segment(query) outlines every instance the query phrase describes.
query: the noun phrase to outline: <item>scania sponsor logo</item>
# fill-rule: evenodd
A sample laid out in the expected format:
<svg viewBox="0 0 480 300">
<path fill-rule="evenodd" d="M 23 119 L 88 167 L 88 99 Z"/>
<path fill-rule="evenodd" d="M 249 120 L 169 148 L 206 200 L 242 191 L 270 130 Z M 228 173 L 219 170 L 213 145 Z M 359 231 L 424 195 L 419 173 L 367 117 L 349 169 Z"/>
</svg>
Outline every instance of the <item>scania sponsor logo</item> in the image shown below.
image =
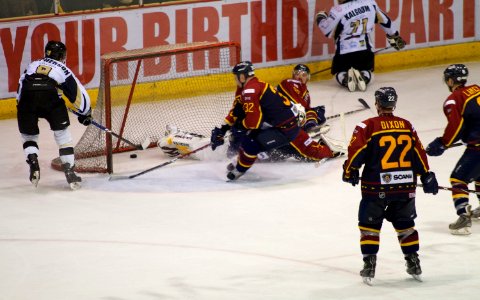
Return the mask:
<svg viewBox="0 0 480 300">
<path fill-rule="evenodd" d="M 414 176 L 412 171 L 395 171 L 397 172 L 380 173 L 380 180 L 381 184 L 395 184 L 406 183 L 410 183 L 414 182 Z"/>
</svg>

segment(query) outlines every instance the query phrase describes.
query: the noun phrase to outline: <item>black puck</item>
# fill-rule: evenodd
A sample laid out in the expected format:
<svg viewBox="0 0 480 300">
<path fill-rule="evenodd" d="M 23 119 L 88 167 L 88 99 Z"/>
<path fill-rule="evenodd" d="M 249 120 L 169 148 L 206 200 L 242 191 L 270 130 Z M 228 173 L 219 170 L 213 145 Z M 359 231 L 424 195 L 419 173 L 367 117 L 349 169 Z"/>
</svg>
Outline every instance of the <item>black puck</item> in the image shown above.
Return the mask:
<svg viewBox="0 0 480 300">
<path fill-rule="evenodd" d="M 137 158 L 137 154 L 133 153 L 134 154 L 130 154 L 130 158 Z"/>
</svg>

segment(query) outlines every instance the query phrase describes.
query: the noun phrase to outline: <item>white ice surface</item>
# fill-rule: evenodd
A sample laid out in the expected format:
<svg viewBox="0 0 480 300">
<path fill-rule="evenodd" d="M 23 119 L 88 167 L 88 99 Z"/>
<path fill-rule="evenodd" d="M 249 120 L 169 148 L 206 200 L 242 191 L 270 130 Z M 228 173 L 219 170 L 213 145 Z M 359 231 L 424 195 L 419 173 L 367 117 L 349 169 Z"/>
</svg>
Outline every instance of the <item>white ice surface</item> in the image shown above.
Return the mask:
<svg viewBox="0 0 480 300">
<path fill-rule="evenodd" d="M 447 225 L 456 219 L 450 193 L 442 190 L 435 197 L 417 190 L 417 224 L 421 245 L 420 254 L 424 283 L 417 282 L 405 273 L 404 261 L 391 223 L 384 222 L 374 287 L 363 285 L 359 272 L 362 266 L 356 217 L 361 190 L 341 182 L 342 159 L 329 161 L 316 169 L 313 164 L 293 162 L 257 164 L 237 182 L 225 182 L 226 159 L 216 157 L 216 152 L 205 150 L 206 161 L 181 160 L 132 180 L 108 181 L 109 175 L 84 174 L 82 190 L 69 191 L 62 173 L 50 169 L 50 161 L 58 152 L 47 123 L 41 120 L 40 154 L 41 180 L 36 190 L 28 181 L 28 170 L 15 120 L 0 121 L 2 145 L 0 152 L 0 300 L 71 300 L 100 299 L 105 300 L 238 299 L 281 300 L 332 299 L 477 299 L 480 280 L 480 223 L 474 223 L 471 236 L 451 236 Z M 449 92 L 442 82 L 442 73 L 446 65 L 414 70 L 377 74 L 366 92 L 350 93 L 332 81 L 311 82 L 309 86 L 315 104 L 326 104 L 328 115 L 360 108 L 356 98 L 363 97 L 373 108 L 373 93 L 379 86 L 394 86 L 399 94 L 397 115 L 407 118 L 413 123 L 425 145 L 441 134 L 446 123 L 441 104 Z M 123 154 L 115 158 L 116 173 L 126 175 L 147 169 L 166 161 L 157 148 L 139 152 L 135 160 Z M 456 147 L 429 161 L 441 185 L 447 186 L 450 173 L 464 147 Z M 356 123 L 375 114 L 372 110 L 345 116 L 344 126 L 340 120 L 333 121 L 330 136 L 343 140 L 349 138 Z M 471 73 L 469 83 L 480 83 L 480 63 L 467 63 Z M 84 129 L 73 116 L 71 129 L 76 141 Z M 471 202 L 476 208 L 478 200 L 472 194 Z"/>
</svg>

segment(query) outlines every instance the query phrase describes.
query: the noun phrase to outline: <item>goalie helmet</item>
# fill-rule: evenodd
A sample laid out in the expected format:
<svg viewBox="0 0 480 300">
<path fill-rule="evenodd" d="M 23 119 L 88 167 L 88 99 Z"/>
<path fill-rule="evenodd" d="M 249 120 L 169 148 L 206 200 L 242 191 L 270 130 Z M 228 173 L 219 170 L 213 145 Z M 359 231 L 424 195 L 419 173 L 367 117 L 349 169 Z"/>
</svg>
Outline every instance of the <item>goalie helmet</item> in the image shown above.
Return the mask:
<svg viewBox="0 0 480 300">
<path fill-rule="evenodd" d="M 255 69 L 253 65 L 250 61 L 242 61 L 234 66 L 233 70 L 232 68 L 232 73 L 238 76 L 238 75 L 243 74 L 247 77 L 250 77 L 255 75 L 254 71 Z"/>
<path fill-rule="evenodd" d="M 45 57 L 53 59 L 59 61 L 63 62 L 65 59 L 67 50 L 65 45 L 61 42 L 59 41 L 54 41 L 52 40 L 47 43 L 45 47 Z"/>
<path fill-rule="evenodd" d="M 392 87 L 382 87 L 375 91 L 375 98 L 377 102 L 381 107 L 386 108 L 395 108 L 398 97 L 396 92 L 394 88 Z"/>
<path fill-rule="evenodd" d="M 308 66 L 303 64 L 299 64 L 295 66 L 293 70 L 293 77 L 298 76 L 299 76 L 303 73 L 307 74 L 307 81 L 311 80 L 310 79 L 310 70 Z"/>
<path fill-rule="evenodd" d="M 467 82 L 467 78 L 469 73 L 467 67 L 463 64 L 452 64 L 445 69 L 444 74 L 444 78 L 445 82 L 449 80 L 447 79 L 452 79 L 454 83 L 459 84 L 464 84 Z"/>
</svg>

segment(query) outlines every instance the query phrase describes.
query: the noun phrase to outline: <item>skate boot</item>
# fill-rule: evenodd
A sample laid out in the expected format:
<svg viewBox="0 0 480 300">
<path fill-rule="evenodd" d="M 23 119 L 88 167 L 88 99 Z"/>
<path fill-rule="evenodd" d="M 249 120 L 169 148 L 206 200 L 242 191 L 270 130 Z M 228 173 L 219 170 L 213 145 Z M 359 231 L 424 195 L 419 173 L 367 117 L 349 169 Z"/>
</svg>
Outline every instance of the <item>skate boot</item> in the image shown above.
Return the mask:
<svg viewBox="0 0 480 300">
<path fill-rule="evenodd" d="M 320 139 L 319 142 L 327 146 L 331 151 L 333 156 L 332 157 L 334 158 L 345 155 L 347 152 L 347 150 L 341 143 L 337 142 L 323 134 L 319 134 Z"/>
<path fill-rule="evenodd" d="M 363 269 L 359 272 L 362 277 L 364 283 L 368 285 L 372 285 L 372 279 L 373 279 L 375 275 L 376 261 L 376 255 L 368 255 L 363 257 L 364 264 Z"/>
<path fill-rule="evenodd" d="M 34 154 L 29 154 L 27 157 L 27 161 L 25 161 L 29 164 L 30 168 L 30 172 L 29 179 L 36 188 L 40 179 L 40 169 L 37 154 L 33 153 Z"/>
<path fill-rule="evenodd" d="M 353 69 L 353 73 L 355 77 L 356 84 L 359 90 L 361 91 L 365 91 L 367 86 L 367 85 L 363 76 L 359 70 Z"/>
<path fill-rule="evenodd" d="M 471 219 L 475 221 L 479 221 L 480 219 L 480 206 L 478 207 L 471 212 Z"/>
<path fill-rule="evenodd" d="M 471 217 L 472 213 L 470 205 L 466 205 L 466 213 L 459 215 L 459 216 L 456 222 L 450 224 L 449 227 L 451 234 L 456 235 L 467 235 L 471 234 L 471 230 L 472 224 Z"/>
<path fill-rule="evenodd" d="M 353 68 L 351 68 L 348 70 L 347 77 L 347 87 L 350 92 L 354 92 L 356 89 L 357 84 L 355 76 L 355 71 L 357 71 Z"/>
<path fill-rule="evenodd" d="M 236 168 L 233 163 L 230 163 L 227 167 L 227 172 L 228 170 L 227 177 L 230 181 L 233 181 L 243 176 L 244 172 L 239 172 Z"/>
<path fill-rule="evenodd" d="M 420 261 L 417 253 L 411 253 L 405 255 L 406 264 L 407 270 L 406 268 L 407 273 L 413 277 L 416 280 L 421 282 L 422 280 L 421 276 L 422 272 L 420 265 Z"/>
<path fill-rule="evenodd" d="M 67 182 L 72 190 L 75 190 L 80 188 L 81 186 L 81 181 L 82 181 L 81 177 L 77 176 L 74 171 L 74 167 L 71 167 L 69 163 L 64 163 L 63 165 L 62 163 L 62 168 L 64 171 L 66 178 Z"/>
</svg>

